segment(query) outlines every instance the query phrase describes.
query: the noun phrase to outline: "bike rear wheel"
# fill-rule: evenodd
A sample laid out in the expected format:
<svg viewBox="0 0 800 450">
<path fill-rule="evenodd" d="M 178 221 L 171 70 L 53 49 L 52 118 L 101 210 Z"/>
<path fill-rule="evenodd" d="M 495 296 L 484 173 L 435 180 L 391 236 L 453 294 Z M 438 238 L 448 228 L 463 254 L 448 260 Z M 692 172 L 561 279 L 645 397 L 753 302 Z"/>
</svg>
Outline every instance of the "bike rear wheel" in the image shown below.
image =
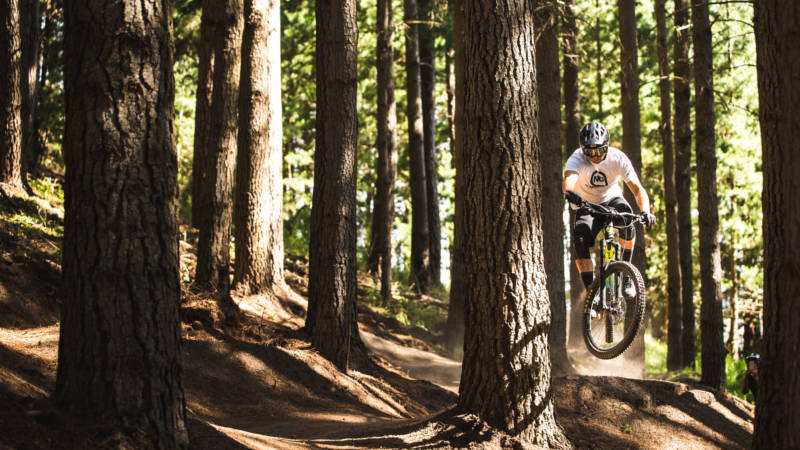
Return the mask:
<svg viewBox="0 0 800 450">
<path fill-rule="evenodd" d="M 605 279 L 595 279 L 589 288 L 584 307 L 583 316 L 583 333 L 586 346 L 591 353 L 600 359 L 610 359 L 620 355 L 629 347 L 639 330 L 643 320 L 645 305 L 645 290 L 643 278 L 638 270 L 630 263 L 623 261 L 613 261 L 605 268 Z M 627 298 L 624 294 L 623 281 L 625 277 L 629 277 L 633 284 L 635 295 Z M 606 292 L 605 305 L 603 304 L 601 290 Z"/>
</svg>

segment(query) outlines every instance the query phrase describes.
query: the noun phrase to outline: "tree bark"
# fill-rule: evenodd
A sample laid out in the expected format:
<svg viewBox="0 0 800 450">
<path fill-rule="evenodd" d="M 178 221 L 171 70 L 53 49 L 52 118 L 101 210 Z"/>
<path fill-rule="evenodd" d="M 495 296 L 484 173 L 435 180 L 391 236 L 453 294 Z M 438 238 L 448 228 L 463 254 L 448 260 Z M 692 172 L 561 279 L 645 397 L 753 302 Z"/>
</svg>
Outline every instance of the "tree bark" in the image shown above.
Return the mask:
<svg viewBox="0 0 800 450">
<path fill-rule="evenodd" d="M 419 291 L 428 294 L 431 286 L 430 253 L 430 239 L 428 213 L 426 172 L 421 92 L 421 77 L 419 55 L 417 0 L 404 0 L 406 35 L 405 45 L 406 49 L 407 97 L 409 164 L 412 216 L 411 271 L 412 279 Z"/>
<path fill-rule="evenodd" d="M 192 226 L 199 229 L 202 218 L 210 214 L 210 209 L 208 197 L 205 193 L 205 188 L 208 181 L 205 162 L 209 154 L 209 143 L 211 128 L 211 112 L 210 112 L 213 89 L 214 58 L 213 43 L 217 35 L 219 26 L 213 12 L 213 0 L 204 0 L 202 10 L 198 51 L 198 75 L 195 114 L 195 131 L 193 145 L 192 180 Z"/>
<path fill-rule="evenodd" d="M 721 260 L 719 240 L 718 200 L 716 186 L 716 168 L 715 127 L 713 81 L 713 61 L 711 27 L 707 3 L 692 3 L 692 25 L 694 46 L 696 141 L 700 271 L 701 275 L 701 354 L 702 384 L 724 391 L 726 382 L 725 375 L 725 353 L 723 331 L 721 281 Z"/>
<path fill-rule="evenodd" d="M 641 180 L 642 168 L 641 145 L 641 131 L 639 97 L 638 45 L 636 31 L 635 0 L 619 0 L 621 59 L 621 103 L 623 136 L 622 149 L 630 159 L 638 176 Z M 632 263 L 638 268 L 647 283 L 646 268 L 645 241 L 644 228 L 637 224 Z M 633 343 L 623 357 L 627 360 L 633 362 L 633 367 L 640 368 L 640 374 L 644 376 L 644 333 L 639 333 Z M 630 190 L 625 189 L 625 197 L 635 213 L 641 212 Z"/>
<path fill-rule="evenodd" d="M 41 153 L 38 145 L 34 119 L 37 101 L 40 48 L 40 33 L 41 15 L 39 5 L 39 0 L 19 0 L 20 27 L 21 41 L 21 68 L 20 72 L 21 92 L 21 127 L 22 131 L 21 144 L 21 179 L 27 190 L 27 176 L 37 173 Z"/>
<path fill-rule="evenodd" d="M 763 236 L 768 237 L 764 242 L 764 333 L 753 442 L 754 449 L 800 448 L 800 416 L 796 407 L 800 402 L 800 361 L 797 356 L 797 344 L 800 340 L 800 302 L 800 264 L 797 251 L 800 246 L 800 187 L 797 182 L 800 165 L 796 149 L 796 137 L 800 131 L 800 119 L 795 112 L 800 89 L 794 68 L 800 58 L 800 49 L 792 38 L 800 32 L 800 4 L 787 0 L 755 0 L 757 64 L 763 163 Z"/>
<path fill-rule="evenodd" d="M 603 76 L 602 72 L 605 60 L 602 50 L 601 23 L 599 13 L 595 21 L 595 27 L 594 32 L 596 52 L 596 71 L 597 107 L 597 119 L 602 121 L 605 115 L 603 107 Z M 598 14 L 602 9 L 599 0 L 595 0 L 595 10 Z"/>
<path fill-rule="evenodd" d="M 380 288 L 383 301 L 386 305 L 392 298 L 392 234 L 394 219 L 394 193 L 397 174 L 397 128 L 393 50 L 394 31 L 391 0 L 378 0 L 377 7 L 377 145 L 378 152 L 376 194 L 373 212 L 370 253 L 368 259 L 368 269 L 372 274 L 380 277 Z"/>
<path fill-rule="evenodd" d="M 215 65 L 214 69 L 207 154 L 203 163 L 206 180 L 201 196 L 208 202 L 198 225 L 197 261 L 194 288 L 202 290 L 216 291 L 224 298 L 230 289 L 230 244 L 233 209 L 232 205 L 238 130 L 238 101 L 243 19 L 242 0 L 211 1 L 211 13 L 219 22 L 219 32 L 213 43 Z"/>
<path fill-rule="evenodd" d="M 678 370 L 682 366 L 681 351 L 681 328 L 680 259 L 678 243 L 678 238 L 674 162 L 671 119 L 671 102 L 669 76 L 670 70 L 668 61 L 665 0 L 656 0 L 655 9 L 657 21 L 657 39 L 659 70 L 660 104 L 661 120 L 659 128 L 663 149 L 664 187 L 667 245 L 667 314 L 668 322 L 667 345 L 667 369 L 672 370 Z"/>
<path fill-rule="evenodd" d="M 55 400 L 66 410 L 94 424 L 119 428 L 142 448 L 182 448 L 188 446 L 180 360 L 179 296 L 180 292 L 177 205 L 177 155 L 174 142 L 174 92 L 170 6 L 168 2 L 119 0 L 114 1 L 65 2 L 65 33 L 66 129 L 64 151 L 66 167 L 63 260 L 64 289 Z"/>
<path fill-rule="evenodd" d="M 466 126 L 464 114 L 464 95 L 458 95 L 464 91 L 465 66 L 463 10 L 464 6 L 461 2 L 449 1 L 448 8 L 453 17 L 453 47 L 454 51 L 453 72 L 453 134 L 452 138 L 453 164 L 455 170 L 454 203 L 454 232 L 451 250 L 451 267 L 450 271 L 451 281 L 445 339 L 446 348 L 449 354 L 455 358 L 462 358 L 464 345 L 466 295 L 469 290 L 464 249 L 463 233 L 465 212 L 464 207 L 464 176 L 463 159 L 464 145 L 462 136 Z"/>
<path fill-rule="evenodd" d="M 436 28 L 433 22 L 434 0 L 418 0 L 419 6 L 419 17 L 420 23 L 418 27 L 419 43 L 421 91 L 424 142 L 426 195 L 428 220 L 430 261 L 430 278 L 431 286 L 439 286 L 441 282 L 441 222 L 439 214 L 438 177 L 438 161 L 436 145 L 436 118 L 435 85 L 436 78 L 435 63 L 436 58 L 434 41 Z"/>
<path fill-rule="evenodd" d="M 7 184 L 13 189 L 22 189 L 21 166 L 22 138 L 21 106 L 22 100 L 22 87 L 20 82 L 21 68 L 21 45 L 18 0 L 0 0 L 0 65 L 3 69 L 0 73 L 0 184 Z"/>
<path fill-rule="evenodd" d="M 538 119 L 539 139 L 542 155 L 541 159 L 542 235 L 545 270 L 547 274 L 547 290 L 550 298 L 551 316 L 551 328 L 549 338 L 552 370 L 555 376 L 571 372 L 571 366 L 566 353 L 567 326 L 564 263 L 564 231 L 563 214 L 564 202 L 561 191 L 562 170 L 561 127 L 561 83 L 559 71 L 558 32 L 558 16 L 556 3 L 552 0 L 537 0 L 536 5 L 535 21 L 536 29 L 536 66 L 539 112 Z"/>
<path fill-rule="evenodd" d="M 549 350 L 550 308 L 544 271 L 541 211 L 542 194 L 539 183 L 529 182 L 540 179 L 541 154 L 537 144 L 536 95 L 533 1 L 499 0 L 487 5 L 481 0 L 463 1 L 465 76 L 465 91 L 456 94 L 464 96 L 464 137 L 463 158 L 465 201 L 471 208 L 465 212 L 462 234 L 466 258 L 466 271 L 471 279 L 466 295 L 466 320 L 470 331 L 465 337 L 465 350 L 458 405 L 461 411 L 477 414 L 490 425 L 505 431 L 532 445 L 561 447 L 569 445 L 556 423 L 553 410 Z"/>
<path fill-rule="evenodd" d="M 317 1 L 316 8 L 317 131 L 314 164 L 314 187 L 312 200 L 309 272 L 309 318 L 314 317 L 306 325 L 312 335 L 312 346 L 342 370 L 347 370 L 351 344 L 359 340 L 356 324 L 356 157 L 357 135 L 357 43 L 356 0 L 336 0 L 331 2 Z"/>
<path fill-rule="evenodd" d="M 269 292 L 284 288 L 283 264 L 284 256 L 283 229 L 282 143 L 280 45 L 280 3 L 276 0 L 244 0 L 244 27 L 242 35 L 242 58 L 240 79 L 238 153 L 236 174 L 234 286 L 238 293 L 249 294 Z"/>
<path fill-rule="evenodd" d="M 725 344 L 726 350 L 730 353 L 733 358 L 738 358 L 738 354 L 737 349 L 739 348 L 737 336 L 737 331 L 739 327 L 738 322 L 739 280 L 736 253 L 736 235 L 731 231 L 730 244 L 728 247 L 728 255 L 730 263 L 729 270 L 729 277 L 731 284 L 729 302 L 730 319 L 728 331 L 728 336 Z"/>
<path fill-rule="evenodd" d="M 693 281 L 691 199 L 691 151 L 692 139 L 690 125 L 690 70 L 689 53 L 690 39 L 688 19 L 689 11 L 688 0 L 675 0 L 674 23 L 675 36 L 674 47 L 674 71 L 673 92 L 675 104 L 675 176 L 677 207 L 677 218 L 680 264 L 682 307 L 682 332 L 681 336 L 682 352 L 682 364 L 686 367 L 694 367 L 696 350 L 695 341 L 695 313 L 693 297 L 694 292 Z"/>
<path fill-rule="evenodd" d="M 563 40 L 563 68 L 564 78 L 563 82 L 565 119 L 565 154 L 569 155 L 571 151 L 579 148 L 579 133 L 581 125 L 581 115 L 578 76 L 579 72 L 579 54 L 577 44 L 578 29 L 575 16 L 573 0 L 565 0 L 562 32 Z M 568 343 L 570 347 L 576 347 L 583 344 L 582 329 L 583 285 L 575 261 L 574 247 L 570 230 L 570 311 Z M 574 213 L 570 211 L 570 219 L 569 223 L 573 223 Z"/>
</svg>

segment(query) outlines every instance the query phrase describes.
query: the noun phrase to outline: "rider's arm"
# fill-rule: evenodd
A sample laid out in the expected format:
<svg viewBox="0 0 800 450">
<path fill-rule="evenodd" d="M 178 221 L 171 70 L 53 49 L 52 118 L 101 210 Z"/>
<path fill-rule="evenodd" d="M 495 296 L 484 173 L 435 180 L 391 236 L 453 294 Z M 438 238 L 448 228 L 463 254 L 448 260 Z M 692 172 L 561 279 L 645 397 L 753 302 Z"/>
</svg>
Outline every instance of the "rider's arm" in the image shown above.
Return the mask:
<svg viewBox="0 0 800 450">
<path fill-rule="evenodd" d="M 565 193 L 567 191 L 574 191 L 579 178 L 577 172 L 569 170 L 565 172 L 564 178 L 562 184 L 562 193 Z"/>
<path fill-rule="evenodd" d="M 633 194 L 639 207 L 641 211 L 646 213 L 650 213 L 650 203 L 648 195 L 643 187 L 639 181 L 635 179 L 627 181 L 627 185 Z"/>
</svg>

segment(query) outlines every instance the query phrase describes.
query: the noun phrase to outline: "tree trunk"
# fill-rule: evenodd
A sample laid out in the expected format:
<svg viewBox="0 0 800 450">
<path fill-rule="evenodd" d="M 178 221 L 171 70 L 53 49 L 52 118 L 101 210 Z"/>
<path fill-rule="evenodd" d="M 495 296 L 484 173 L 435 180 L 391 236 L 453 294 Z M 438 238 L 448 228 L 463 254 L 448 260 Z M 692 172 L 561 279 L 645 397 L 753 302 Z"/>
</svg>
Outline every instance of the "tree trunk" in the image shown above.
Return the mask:
<svg viewBox="0 0 800 450">
<path fill-rule="evenodd" d="M 220 0 L 204 0 L 202 11 L 200 29 L 200 37 L 198 49 L 198 75 L 195 114 L 195 126 L 193 146 L 192 179 L 192 226 L 199 229 L 203 217 L 211 214 L 208 197 L 205 193 L 205 188 L 208 182 L 205 162 L 208 158 L 211 127 L 211 112 L 210 112 L 213 89 L 214 58 L 213 43 L 217 35 L 219 26 L 213 12 L 213 3 Z"/>
<path fill-rule="evenodd" d="M 641 146 L 641 130 L 639 100 L 639 78 L 637 53 L 638 47 L 636 31 L 635 0 L 619 0 L 622 86 L 621 84 L 621 103 L 623 136 L 622 149 L 630 159 L 638 176 L 641 180 L 642 167 Z M 636 225 L 636 238 L 632 261 L 647 282 L 646 269 L 645 240 L 644 228 L 640 225 Z M 644 333 L 639 333 L 623 358 L 633 363 L 633 367 L 638 368 L 643 376 L 644 364 Z M 641 212 L 630 190 L 625 189 L 625 197 L 635 213 Z"/>
<path fill-rule="evenodd" d="M 207 154 L 204 161 L 205 182 L 201 196 L 207 203 L 207 210 L 203 208 L 203 216 L 199 217 L 195 289 L 217 291 L 224 297 L 230 289 L 230 241 L 233 208 L 232 204 L 238 130 L 238 100 L 243 19 L 242 0 L 211 1 L 211 13 L 219 22 L 219 29 L 214 41 L 214 67 Z"/>
<path fill-rule="evenodd" d="M 719 241 L 718 201 L 716 187 L 716 161 L 713 80 L 713 61 L 711 27 L 707 2 L 700 4 L 694 3 L 692 7 L 692 25 L 694 46 L 696 141 L 700 271 L 701 275 L 701 367 L 702 371 L 701 384 L 725 391 L 725 352 L 723 334 L 721 281 L 721 259 Z"/>
<path fill-rule="evenodd" d="M 409 165 L 412 217 L 411 270 L 412 280 L 420 292 L 428 294 L 431 284 L 430 261 L 430 238 L 428 218 L 427 187 L 425 170 L 424 129 L 422 111 L 420 62 L 419 57 L 417 0 L 404 0 L 406 31 L 406 40 L 407 106 L 409 153 Z"/>
<path fill-rule="evenodd" d="M 283 231 L 282 138 L 280 48 L 280 4 L 274 0 L 261 1 L 244 0 L 244 27 L 242 35 L 242 59 L 240 80 L 238 149 L 236 175 L 234 288 L 243 295 L 273 291 L 284 287 L 283 265 L 284 255 Z"/>
<path fill-rule="evenodd" d="M 392 0 L 378 0 L 377 9 L 377 147 L 378 152 L 376 194 L 373 212 L 370 253 L 368 259 L 368 269 L 372 274 L 380 277 L 381 295 L 385 305 L 392 299 L 392 234 L 394 219 L 394 193 L 397 174 L 397 151 L 395 87 L 393 51 L 394 29 L 392 14 Z"/>
<path fill-rule="evenodd" d="M 601 23 L 598 13 L 598 16 L 595 21 L 595 28 L 594 30 L 595 36 L 596 58 L 595 56 L 596 65 L 596 69 L 597 109 L 597 119 L 602 121 L 605 115 L 603 107 L 603 77 L 602 72 L 604 65 L 606 62 L 602 50 Z M 595 14 L 604 10 L 600 4 L 600 0 L 595 0 Z"/>
<path fill-rule="evenodd" d="M 729 277 L 731 284 L 729 302 L 730 320 L 728 337 L 725 344 L 726 350 L 730 353 L 732 357 L 737 358 L 738 354 L 737 349 L 739 348 L 737 340 L 738 321 L 737 312 L 737 308 L 739 293 L 739 282 L 737 266 L 736 251 L 735 245 L 736 241 L 734 233 L 731 231 L 731 241 L 728 250 L 730 264 L 729 269 Z"/>
<path fill-rule="evenodd" d="M 342 370 L 347 370 L 351 344 L 359 340 L 356 324 L 356 158 L 357 136 L 357 43 L 356 0 L 337 0 L 316 3 L 317 130 L 314 163 L 314 187 L 312 200 L 309 272 L 309 318 L 314 317 L 307 327 L 312 335 L 312 346 Z"/>
<path fill-rule="evenodd" d="M 500 0 L 487 7 L 482 0 L 464 0 L 465 90 L 456 94 L 465 96 L 464 124 L 474 124 L 464 128 L 464 158 L 460 168 L 464 169 L 465 202 L 471 206 L 464 216 L 464 226 L 461 231 L 466 254 L 466 271 L 472 279 L 466 294 L 466 319 L 470 332 L 465 337 L 465 350 L 458 405 L 461 411 L 477 414 L 490 425 L 505 431 L 532 445 L 561 447 L 569 445 L 555 421 L 551 396 L 549 347 L 550 309 L 544 270 L 541 230 L 541 193 L 539 183 L 528 182 L 540 178 L 541 155 L 537 144 L 535 59 L 533 1 Z"/>
<path fill-rule="evenodd" d="M 453 37 L 453 33 L 449 31 L 450 27 L 454 27 L 452 13 L 453 7 L 453 0 L 448 0 L 448 23 L 446 35 L 446 51 L 445 58 L 447 86 L 446 90 L 447 98 L 448 133 L 451 152 L 454 152 L 455 138 L 455 109 L 456 97 L 455 92 L 456 88 L 455 61 L 455 43 Z"/>
<path fill-rule="evenodd" d="M 672 144 L 671 109 L 666 23 L 665 0 L 656 0 L 655 10 L 657 21 L 657 35 L 659 70 L 660 104 L 661 120 L 659 129 L 663 146 L 664 190 L 667 244 L 667 316 L 668 322 L 667 345 L 667 369 L 672 370 L 678 370 L 682 366 L 681 351 L 681 329 L 680 260 L 678 241 L 677 218 L 673 146 Z"/>
<path fill-rule="evenodd" d="M 438 177 L 438 161 L 436 145 L 436 119 L 435 86 L 436 77 L 435 64 L 436 59 L 434 42 L 435 32 L 433 12 L 434 0 L 418 0 L 419 6 L 419 44 L 421 92 L 424 142 L 426 195 L 428 220 L 430 261 L 430 281 L 432 286 L 437 286 L 441 284 L 441 221 L 439 215 Z"/>
<path fill-rule="evenodd" d="M 800 448 L 800 416 L 796 406 L 800 404 L 800 360 L 797 355 L 797 347 L 800 340 L 800 305 L 797 301 L 800 296 L 800 264 L 797 251 L 800 245 L 800 187 L 797 182 L 800 171 L 800 161 L 797 157 L 796 138 L 800 132 L 800 119 L 795 112 L 800 89 L 794 68 L 800 58 L 800 49 L 793 37 L 800 31 L 800 3 L 787 0 L 755 0 L 757 62 L 760 118 L 763 159 L 763 236 L 768 237 L 764 242 L 764 333 L 753 443 L 755 449 Z"/>
<path fill-rule="evenodd" d="M 455 170 L 454 203 L 454 226 L 453 243 L 451 249 L 451 265 L 450 272 L 451 280 L 447 321 L 445 336 L 445 345 L 449 354 L 456 358 L 462 357 L 464 344 L 466 295 L 469 290 L 464 249 L 463 233 L 465 212 L 464 176 L 463 160 L 464 144 L 462 136 L 466 128 L 464 113 L 464 95 L 458 94 L 464 92 L 465 67 L 464 42 L 463 4 L 452 1 L 447 4 L 453 19 L 453 47 L 454 51 L 453 72 L 453 134 L 452 139 L 453 165 Z"/>
<path fill-rule="evenodd" d="M 0 64 L 3 68 L 0 72 L 0 189 L 4 183 L 8 185 L 13 189 L 20 189 L 22 185 L 21 170 L 22 128 L 21 117 L 22 87 L 20 82 L 21 66 L 21 45 L 18 0 L 0 0 L 0 43 Z"/>
<path fill-rule="evenodd" d="M 34 120 L 37 102 L 40 47 L 40 33 L 41 15 L 39 5 L 39 0 L 19 0 L 21 47 L 22 52 L 20 76 L 21 88 L 21 125 L 22 129 L 21 146 L 22 181 L 27 187 L 27 175 L 33 175 L 37 172 L 40 161 L 40 152 L 36 137 L 35 120 Z"/>
<path fill-rule="evenodd" d="M 41 18 L 39 66 L 36 83 L 36 104 L 34 109 L 38 110 L 44 102 L 44 94 L 45 90 L 52 91 L 54 85 L 62 82 L 63 78 L 54 84 L 51 80 L 52 75 L 62 70 L 63 65 L 62 46 L 59 40 L 55 39 L 55 35 L 60 32 L 60 25 L 63 21 L 62 17 L 61 6 L 49 1 L 38 3 L 42 9 Z M 32 127 L 34 135 L 31 149 L 33 153 L 28 155 L 27 168 L 23 167 L 23 171 L 37 173 L 48 145 L 49 131 L 42 123 L 42 114 L 34 114 Z M 23 153 L 23 160 L 27 157 Z"/>
<path fill-rule="evenodd" d="M 579 72 L 579 54 L 577 46 L 578 31 L 574 9 L 574 0 L 565 0 L 562 32 L 563 40 L 563 67 L 564 78 L 563 82 L 565 118 L 565 154 L 568 155 L 579 146 L 579 133 L 581 125 L 581 116 L 578 78 Z M 570 347 L 580 346 L 583 342 L 582 331 L 583 285 L 575 261 L 574 246 L 570 234 L 570 311 L 568 343 Z M 574 212 L 570 209 L 570 224 L 574 219 Z"/>
<path fill-rule="evenodd" d="M 119 428 L 142 448 L 180 448 L 188 446 L 180 361 L 180 333 L 178 312 L 180 288 L 177 210 L 177 155 L 174 142 L 174 93 L 170 7 L 165 2 L 121 0 L 115 1 L 65 2 L 65 34 L 66 126 L 64 151 L 66 167 L 63 260 L 64 299 L 62 309 L 55 399 L 63 408 L 95 425 Z"/>
<path fill-rule="evenodd" d="M 536 68 L 539 111 L 538 134 L 542 155 L 541 161 L 542 235 L 545 270 L 547 274 L 547 290 L 550 298 L 551 322 L 549 341 L 553 374 L 559 375 L 571 372 L 566 350 L 566 328 L 567 324 L 566 309 L 564 265 L 564 233 L 563 214 L 564 202 L 561 191 L 562 167 L 560 80 L 558 54 L 558 23 L 557 6 L 554 0 L 537 0 L 535 17 L 536 33 Z"/>
<path fill-rule="evenodd" d="M 674 23 L 675 36 L 674 47 L 674 79 L 673 84 L 675 107 L 675 176 L 677 207 L 677 220 L 680 262 L 680 270 L 682 305 L 682 332 L 681 339 L 682 349 L 681 353 L 683 367 L 695 367 L 695 312 L 693 298 L 692 223 L 691 216 L 691 149 L 692 141 L 690 125 L 690 70 L 689 53 L 690 39 L 688 19 L 689 8 L 687 0 L 675 0 Z"/>
</svg>

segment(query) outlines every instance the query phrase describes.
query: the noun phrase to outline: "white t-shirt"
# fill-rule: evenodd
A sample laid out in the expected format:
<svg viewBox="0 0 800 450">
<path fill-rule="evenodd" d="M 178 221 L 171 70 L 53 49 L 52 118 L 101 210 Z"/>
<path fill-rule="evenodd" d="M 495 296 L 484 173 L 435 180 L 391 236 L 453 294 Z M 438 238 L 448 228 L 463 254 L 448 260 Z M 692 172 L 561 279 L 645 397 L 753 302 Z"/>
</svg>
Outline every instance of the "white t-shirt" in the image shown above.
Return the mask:
<svg viewBox="0 0 800 450">
<path fill-rule="evenodd" d="M 574 151 L 567 161 L 565 167 L 565 172 L 570 171 L 577 172 L 579 178 L 573 190 L 584 199 L 594 203 L 604 203 L 614 198 L 623 196 L 622 188 L 619 182 L 621 177 L 626 183 L 633 180 L 639 181 L 632 164 L 627 156 L 621 150 L 609 146 L 607 156 L 600 164 L 594 164 L 585 156 L 580 148 Z M 570 206 L 577 208 L 574 204 Z"/>
</svg>

